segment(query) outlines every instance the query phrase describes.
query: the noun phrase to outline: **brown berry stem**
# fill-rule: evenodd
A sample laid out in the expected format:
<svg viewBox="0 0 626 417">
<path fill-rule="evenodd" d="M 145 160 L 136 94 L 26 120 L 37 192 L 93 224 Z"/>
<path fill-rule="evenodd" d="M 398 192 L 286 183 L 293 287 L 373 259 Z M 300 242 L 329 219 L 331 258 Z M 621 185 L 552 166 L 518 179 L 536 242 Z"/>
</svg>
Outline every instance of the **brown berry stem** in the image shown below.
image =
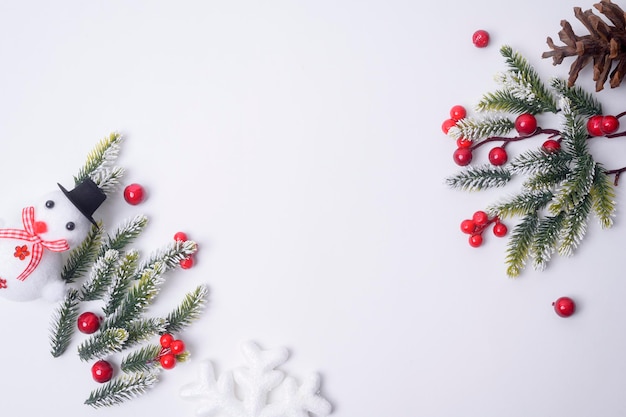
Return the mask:
<svg viewBox="0 0 626 417">
<path fill-rule="evenodd" d="M 553 129 L 545 129 L 538 127 L 533 133 L 526 135 L 522 135 L 514 137 L 510 137 L 496 136 L 489 137 L 471 146 L 469 150 L 473 150 L 487 143 L 498 141 L 502 142 L 503 149 L 508 143 L 513 142 L 524 140 L 530 138 L 543 134 L 548 134 L 550 139 L 551 138 L 562 135 L 560 131 Z"/>
</svg>

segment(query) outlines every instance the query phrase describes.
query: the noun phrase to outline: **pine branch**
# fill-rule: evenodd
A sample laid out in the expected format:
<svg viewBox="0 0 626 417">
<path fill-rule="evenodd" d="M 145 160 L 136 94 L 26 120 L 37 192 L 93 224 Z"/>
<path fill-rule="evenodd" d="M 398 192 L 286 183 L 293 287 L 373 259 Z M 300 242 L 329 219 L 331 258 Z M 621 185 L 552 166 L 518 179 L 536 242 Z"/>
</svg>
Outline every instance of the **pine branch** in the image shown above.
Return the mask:
<svg viewBox="0 0 626 417">
<path fill-rule="evenodd" d="M 88 272 L 91 265 L 95 259 L 101 245 L 102 231 L 102 223 L 100 222 L 96 225 L 92 226 L 87 236 L 80 245 L 71 251 L 63 267 L 61 275 L 62 279 L 67 283 L 72 283 Z"/>
<path fill-rule="evenodd" d="M 507 275 L 510 277 L 517 277 L 525 265 L 526 261 L 530 255 L 531 248 L 538 223 L 538 215 L 536 211 L 525 215 L 520 223 L 515 226 L 511 237 L 508 243 L 506 259 L 507 266 Z"/>
<path fill-rule="evenodd" d="M 603 228 L 610 228 L 613 224 L 613 219 L 616 209 L 616 204 L 615 199 L 616 197 L 614 188 L 610 179 L 605 173 L 599 165 L 596 165 L 596 171 L 593 184 L 590 191 L 592 202 L 592 207 Z"/>
<path fill-rule="evenodd" d="M 180 261 L 194 254 L 197 250 L 197 246 L 196 242 L 189 240 L 185 241 L 175 241 L 152 253 L 146 261 L 142 263 L 138 270 L 152 269 L 157 264 L 159 264 L 167 270 L 174 268 L 179 267 Z"/>
<path fill-rule="evenodd" d="M 121 225 L 117 229 L 112 236 L 108 236 L 105 242 L 104 242 L 100 251 L 100 256 L 110 249 L 121 251 L 129 244 L 136 239 L 148 223 L 147 217 L 143 215 L 139 215 L 126 221 Z"/>
<path fill-rule="evenodd" d="M 124 375 L 109 382 L 98 389 L 91 392 L 85 403 L 95 408 L 115 405 L 131 399 L 143 394 L 156 383 L 158 379 L 156 373 L 140 373 L 142 372 L 131 375 Z"/>
<path fill-rule="evenodd" d="M 596 98 L 578 86 L 569 87 L 567 81 L 560 79 L 553 79 L 551 85 L 556 91 L 558 93 L 569 100 L 572 112 L 584 116 L 591 116 L 601 114 L 603 114 L 602 105 Z"/>
<path fill-rule="evenodd" d="M 556 250 L 563 227 L 565 218 L 565 213 L 561 212 L 555 216 L 549 216 L 539 220 L 531 251 L 534 259 L 534 268 L 538 270 L 544 270 L 552 255 Z"/>
<path fill-rule="evenodd" d="M 160 365 L 157 358 L 161 352 L 162 347 L 159 345 L 148 345 L 142 347 L 134 352 L 123 358 L 120 366 L 123 372 L 127 373 L 152 371 Z"/>
<path fill-rule="evenodd" d="M 557 166 L 556 167 L 552 167 L 548 170 L 541 172 L 539 172 L 524 181 L 523 186 L 526 190 L 533 191 L 541 191 L 548 190 L 552 191 L 564 181 L 565 181 L 570 173 L 570 168 Z"/>
<path fill-rule="evenodd" d="M 500 136 L 508 134 L 515 126 L 514 122 L 504 116 L 497 116 L 491 115 L 481 118 L 467 117 L 458 121 L 457 124 L 448 130 L 448 135 L 455 139 L 458 139 L 462 137 L 476 141 L 493 136 Z"/>
<path fill-rule="evenodd" d="M 571 174 L 563 183 L 560 190 L 554 195 L 554 201 L 550 204 L 549 209 L 552 214 L 557 214 L 562 211 L 569 212 L 583 200 L 587 198 L 593 183 L 596 171 L 596 165 L 593 159 L 590 155 L 586 155 L 577 160 L 574 167 L 572 169 Z"/>
<path fill-rule="evenodd" d="M 565 220 L 561 244 L 558 249 L 558 253 L 563 256 L 571 256 L 580 243 L 586 231 L 587 221 L 592 208 L 591 196 L 588 193 L 585 198 L 569 213 Z"/>
<path fill-rule="evenodd" d="M 124 349 L 129 348 L 154 336 L 165 332 L 166 321 L 164 319 L 156 318 L 150 318 L 146 319 L 137 319 L 127 324 L 126 329 L 128 332 L 128 337 L 124 344 Z"/>
<path fill-rule="evenodd" d="M 495 213 L 502 219 L 517 216 L 525 216 L 536 212 L 547 206 L 553 198 L 552 192 L 548 190 L 543 190 L 534 192 L 526 191 L 514 196 L 507 201 L 495 204 L 489 207 L 488 211 Z"/>
<path fill-rule="evenodd" d="M 86 179 L 96 175 L 99 170 L 106 168 L 112 164 L 117 158 L 119 153 L 120 145 L 122 141 L 122 136 L 117 133 L 113 133 L 104 138 L 88 153 L 86 162 L 74 177 L 75 183 L 77 185 Z"/>
<path fill-rule="evenodd" d="M 547 170 L 551 170 L 566 168 L 572 159 L 573 159 L 571 155 L 564 152 L 548 153 L 541 150 L 529 150 L 521 153 L 510 162 L 509 167 L 512 174 L 532 174 L 544 172 Z"/>
<path fill-rule="evenodd" d="M 103 329 L 99 332 L 94 334 L 78 346 L 78 353 L 81 360 L 86 361 L 98 357 L 106 356 L 108 354 L 121 351 L 129 335 L 127 330 L 122 328 L 106 328 L 108 329 Z"/>
<path fill-rule="evenodd" d="M 529 111 L 529 109 L 534 111 L 535 109 L 529 106 L 527 102 L 524 98 L 519 96 L 508 90 L 499 90 L 490 93 L 486 93 L 478 103 L 476 107 L 477 110 L 483 112 L 504 112 L 516 114 L 521 114 Z"/>
<path fill-rule="evenodd" d="M 103 323 L 102 328 L 104 329 L 121 327 L 125 327 L 137 317 L 144 312 L 158 294 L 164 270 L 163 264 L 155 263 L 153 268 L 147 268 L 143 270 L 141 277 L 132 288 L 130 288 L 125 297 L 118 307 Z"/>
<path fill-rule="evenodd" d="M 165 320 L 166 323 L 165 332 L 170 333 L 178 333 L 184 329 L 199 317 L 206 303 L 208 294 L 208 287 L 201 285 L 194 290 L 186 295 L 182 302 L 178 307 L 168 314 Z"/>
<path fill-rule="evenodd" d="M 108 195 L 112 193 L 117 187 L 119 183 L 125 172 L 124 168 L 120 167 L 114 167 L 112 168 L 103 168 L 93 173 L 91 177 L 94 182 L 104 193 Z"/>
<path fill-rule="evenodd" d="M 512 176 L 508 169 L 491 165 L 484 165 L 479 167 L 473 166 L 469 166 L 464 170 L 446 179 L 446 184 L 451 188 L 469 191 L 478 191 L 489 188 L 502 187 L 506 185 L 511 180 Z"/>
<path fill-rule="evenodd" d="M 106 297 L 106 302 L 103 311 L 106 316 L 110 315 L 119 307 L 125 296 L 127 290 L 134 278 L 136 269 L 139 262 L 139 252 L 133 249 L 128 251 L 122 258 L 113 277 L 108 293 Z"/>
<path fill-rule="evenodd" d="M 98 300 L 102 298 L 107 291 L 112 281 L 114 272 L 119 258 L 119 252 L 113 249 L 109 249 L 100 257 L 96 260 L 89 278 L 81 287 L 81 300 L 88 301 Z"/>
<path fill-rule="evenodd" d="M 575 115 L 569 112 L 569 106 L 565 105 L 564 108 L 565 123 L 562 132 L 562 152 L 572 155 L 574 158 L 589 155 L 587 142 L 588 134 L 586 127 L 586 123 Z M 564 105 L 567 101 L 563 99 Z"/>
<path fill-rule="evenodd" d="M 76 321 L 78 317 L 78 292 L 71 288 L 66 295 L 62 303 L 56 310 L 52 320 L 52 327 L 50 336 L 51 346 L 51 353 L 53 357 L 58 357 L 66 351 L 71 341 L 72 336 L 76 327 Z"/>
<path fill-rule="evenodd" d="M 511 76 L 506 78 L 505 83 L 506 87 L 514 94 L 527 101 L 528 107 L 526 111 L 533 114 L 548 112 L 556 113 L 558 110 L 555 99 L 550 91 L 544 84 L 538 74 L 525 58 L 515 51 L 509 46 L 504 45 L 499 51 L 504 58 L 509 68 L 508 73 Z"/>
</svg>

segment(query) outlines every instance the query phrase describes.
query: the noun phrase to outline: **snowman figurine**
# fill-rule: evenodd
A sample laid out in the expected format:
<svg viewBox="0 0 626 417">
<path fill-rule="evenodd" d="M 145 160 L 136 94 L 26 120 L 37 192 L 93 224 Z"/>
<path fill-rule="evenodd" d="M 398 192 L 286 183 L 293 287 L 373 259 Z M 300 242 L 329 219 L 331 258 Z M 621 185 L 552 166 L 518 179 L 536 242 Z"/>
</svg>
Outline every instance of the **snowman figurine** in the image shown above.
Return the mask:
<svg viewBox="0 0 626 417">
<path fill-rule="evenodd" d="M 92 180 L 87 179 L 69 191 L 59 184 L 60 189 L 43 196 L 34 205 L 23 208 L 20 216 L 13 221 L 5 220 L 0 229 L 0 296 L 13 301 L 28 301 L 42 298 L 52 301 L 60 300 L 65 295 L 66 285 L 61 276 L 64 259 L 62 253 L 78 246 L 84 240 L 95 221 L 92 217 L 94 212 L 106 200 L 106 195 Z"/>
</svg>

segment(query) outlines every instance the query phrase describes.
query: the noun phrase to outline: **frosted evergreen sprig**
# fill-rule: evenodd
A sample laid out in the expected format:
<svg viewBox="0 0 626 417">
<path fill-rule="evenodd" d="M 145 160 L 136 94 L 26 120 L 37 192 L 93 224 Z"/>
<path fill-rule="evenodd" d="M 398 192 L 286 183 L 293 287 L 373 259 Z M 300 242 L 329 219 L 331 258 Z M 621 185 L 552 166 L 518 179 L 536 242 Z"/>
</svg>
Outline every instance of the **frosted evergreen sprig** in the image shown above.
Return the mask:
<svg viewBox="0 0 626 417">
<path fill-rule="evenodd" d="M 72 283 L 88 272 L 100 249 L 102 234 L 102 222 L 98 222 L 97 224 L 92 226 L 86 238 L 81 244 L 71 251 L 63 267 L 61 274 L 62 279 L 67 283 Z"/>
<path fill-rule="evenodd" d="M 74 177 L 75 184 L 79 184 L 87 178 L 98 177 L 100 171 L 111 167 L 115 162 L 119 155 L 120 147 L 123 137 L 118 133 L 111 133 L 110 135 L 104 138 L 88 153 L 85 164 L 79 169 L 78 173 Z"/>
<path fill-rule="evenodd" d="M 84 361 L 90 360 L 94 358 L 105 356 L 112 353 L 119 352 L 123 349 L 125 343 L 129 336 L 129 334 L 127 330 L 123 328 L 108 328 L 92 335 L 78 346 L 78 354 L 80 359 Z"/>
<path fill-rule="evenodd" d="M 110 168 L 103 168 L 98 170 L 91 175 L 92 180 L 105 194 L 109 195 L 116 189 L 119 184 L 125 173 L 125 169 L 118 167 L 114 167 Z"/>
<path fill-rule="evenodd" d="M 480 166 L 472 166 L 450 177 L 446 178 L 446 184 L 451 188 L 469 191 L 477 191 L 489 188 L 502 187 L 509 183 L 512 178 L 512 174 L 507 168 L 501 167 L 497 167 L 490 165 L 482 165 Z"/>
<path fill-rule="evenodd" d="M 158 380 L 157 372 L 144 373 L 144 371 L 129 375 L 123 375 L 110 381 L 99 388 L 91 392 L 85 403 L 95 408 L 116 405 L 145 393 L 149 389 L 153 387 Z"/>
<path fill-rule="evenodd" d="M 119 258 L 119 252 L 113 249 L 109 249 L 100 257 L 95 262 L 89 277 L 83 284 L 81 288 L 81 300 L 88 301 L 99 300 L 106 294 L 113 278 L 113 274 L 116 269 Z"/>
<path fill-rule="evenodd" d="M 159 367 L 159 363 L 156 359 L 159 355 L 161 353 L 162 347 L 159 345 L 150 344 L 142 347 L 136 350 L 123 358 L 120 366 L 122 371 L 126 373 L 151 371 L 154 369 Z"/>
<path fill-rule="evenodd" d="M 191 240 L 181 241 L 177 240 L 155 251 L 144 261 L 140 265 L 139 269 L 142 270 L 154 268 L 156 264 L 160 264 L 160 268 L 164 268 L 164 272 L 169 269 L 178 267 L 180 265 L 180 261 L 194 254 L 197 250 L 197 243 Z"/>
<path fill-rule="evenodd" d="M 52 325 L 50 334 L 51 350 L 52 357 L 59 357 L 65 352 L 71 343 L 71 339 L 76 327 L 76 321 L 78 317 L 78 308 L 79 302 L 78 291 L 74 289 L 70 289 L 66 294 L 63 301 L 57 308 L 52 318 Z"/>
<path fill-rule="evenodd" d="M 143 318 L 134 320 L 127 324 L 125 328 L 128 332 L 128 338 L 125 342 L 123 347 L 124 349 L 132 347 L 141 342 L 147 341 L 154 336 L 165 332 L 166 326 L 166 320 L 159 318 Z"/>
<path fill-rule="evenodd" d="M 103 311 L 107 316 L 113 313 L 119 306 L 126 294 L 127 290 L 134 278 L 139 261 L 139 252 L 133 249 L 128 251 L 122 256 L 105 298 L 105 306 L 103 307 Z"/>
<path fill-rule="evenodd" d="M 616 210 L 615 191 L 608 176 L 599 164 L 596 164 L 596 172 L 594 176 L 594 181 L 591 188 L 590 193 L 592 201 L 592 209 L 597 217 L 602 228 L 610 228 L 613 224 L 613 220 Z"/>
<path fill-rule="evenodd" d="M 138 215 L 125 221 L 116 229 L 114 233 L 106 238 L 103 243 L 100 252 L 100 256 L 110 249 L 121 251 L 136 239 L 145 228 L 148 223 L 148 218 L 144 215 Z"/>
<path fill-rule="evenodd" d="M 506 253 L 507 275 L 511 277 L 518 276 L 524 267 L 531 252 L 531 248 L 534 240 L 535 232 L 537 228 L 539 220 L 537 210 L 526 214 L 518 224 L 514 228 L 511 239 L 509 239 Z"/>
<path fill-rule="evenodd" d="M 556 78 L 550 82 L 551 87 L 555 90 L 557 94 L 569 100 L 570 112 L 583 116 L 590 116 L 603 114 L 602 104 L 592 95 L 577 85 L 569 87 L 567 81 Z"/>
<path fill-rule="evenodd" d="M 483 117 L 468 117 L 458 121 L 456 125 L 449 130 L 448 134 L 455 139 L 464 138 L 476 141 L 492 136 L 499 136 L 508 134 L 515 126 L 514 122 L 510 120 L 507 116 L 499 115 L 490 115 Z"/>
<path fill-rule="evenodd" d="M 188 326 L 199 317 L 207 301 L 208 289 L 205 285 L 200 285 L 191 292 L 186 294 L 181 304 L 168 314 L 165 320 L 165 332 L 170 333 L 176 333 L 181 332 L 184 328 Z"/>
</svg>

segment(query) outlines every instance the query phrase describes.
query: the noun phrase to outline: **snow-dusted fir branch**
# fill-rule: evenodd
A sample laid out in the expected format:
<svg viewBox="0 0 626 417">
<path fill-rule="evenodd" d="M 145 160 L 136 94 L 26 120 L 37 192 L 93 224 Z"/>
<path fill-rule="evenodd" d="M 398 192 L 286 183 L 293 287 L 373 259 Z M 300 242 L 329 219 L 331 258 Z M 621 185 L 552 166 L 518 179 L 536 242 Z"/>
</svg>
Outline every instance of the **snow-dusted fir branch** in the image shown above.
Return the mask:
<svg viewBox="0 0 626 417">
<path fill-rule="evenodd" d="M 138 372 L 144 372 L 151 371 L 159 367 L 159 363 L 157 359 L 163 348 L 159 345 L 146 345 L 127 355 L 122 361 L 120 366 L 123 372 L 127 373 Z"/>
<path fill-rule="evenodd" d="M 114 249 L 120 251 L 135 240 L 145 228 L 148 223 L 148 218 L 144 215 L 138 215 L 125 221 L 116 229 L 112 235 L 107 236 L 102 245 L 100 252 L 101 255 L 109 249 Z"/>
<path fill-rule="evenodd" d="M 551 87 L 562 97 L 568 100 L 570 109 L 569 111 L 582 116 L 590 116 L 603 114 L 602 104 L 592 95 L 580 87 L 576 86 L 570 87 L 566 80 L 555 78 L 550 83 Z"/>
<path fill-rule="evenodd" d="M 79 302 L 78 291 L 74 289 L 70 289 L 66 294 L 64 300 L 57 308 L 52 318 L 52 322 L 50 334 L 51 351 L 52 357 L 58 357 L 64 353 L 70 345 L 72 336 L 74 332 L 78 315 L 78 308 Z"/>
<path fill-rule="evenodd" d="M 113 249 L 109 249 L 100 257 L 95 262 L 88 278 L 83 284 L 81 288 L 81 300 L 88 301 L 99 300 L 106 294 L 113 278 L 113 274 L 116 269 L 119 258 L 119 252 Z"/>
<path fill-rule="evenodd" d="M 118 378 L 112 380 L 97 390 L 92 391 L 85 403 L 95 408 L 116 405 L 136 397 L 144 393 L 155 385 L 158 380 L 157 373 L 147 373 L 139 372 L 131 375 L 124 375 Z"/>
<path fill-rule="evenodd" d="M 188 326 L 199 317 L 207 301 L 208 292 L 208 287 L 204 285 L 200 285 L 186 295 L 180 305 L 176 307 L 173 311 L 169 313 L 165 319 L 166 324 L 164 329 L 168 333 L 178 333 Z"/>
<path fill-rule="evenodd" d="M 122 328 L 107 328 L 93 335 L 81 343 L 78 347 L 78 354 L 80 359 L 84 361 L 90 360 L 98 357 L 102 357 L 115 352 L 120 352 L 123 348 L 125 343 L 129 336 L 128 331 Z"/>
<path fill-rule="evenodd" d="M 139 271 L 154 268 L 154 264 L 160 264 L 160 267 L 164 269 L 164 271 L 180 266 L 180 261 L 194 254 L 197 250 L 197 243 L 191 240 L 182 241 L 176 240 L 151 253 L 147 259 L 140 264 Z"/>
<path fill-rule="evenodd" d="M 457 124 L 448 131 L 448 135 L 455 139 L 464 138 L 474 141 L 479 141 L 488 137 L 504 135 L 508 134 L 514 127 L 514 122 L 507 117 L 502 115 L 488 115 L 483 117 L 468 117 L 458 121 Z"/>
<path fill-rule="evenodd" d="M 107 293 L 104 298 L 105 304 L 103 311 L 107 316 L 111 314 L 117 309 L 124 298 L 130 285 L 134 279 L 135 274 L 139 261 L 139 252 L 134 249 L 129 250 L 122 256 Z"/>
<path fill-rule="evenodd" d="M 497 167 L 490 165 L 483 165 L 479 166 L 470 166 L 465 170 L 461 171 L 454 175 L 445 179 L 447 185 L 452 188 L 468 191 L 477 191 L 489 188 L 502 187 L 509 183 L 512 178 L 511 172 L 506 167 Z"/>
<path fill-rule="evenodd" d="M 99 171 L 110 168 L 114 164 L 118 157 L 123 136 L 115 132 L 104 138 L 88 153 L 85 163 L 74 177 L 75 183 L 77 184 L 83 181 L 87 178 L 97 178 L 99 174 Z"/>
<path fill-rule="evenodd" d="M 90 270 L 91 266 L 97 255 L 101 245 L 102 233 L 102 222 L 98 222 L 97 224 L 92 226 L 87 236 L 80 245 L 71 251 L 63 267 L 61 275 L 62 279 L 68 283 L 72 283 L 80 278 Z"/>
<path fill-rule="evenodd" d="M 159 318 L 140 318 L 132 321 L 126 325 L 126 329 L 128 332 L 128 337 L 124 344 L 123 348 L 126 349 L 132 347 L 141 342 L 146 341 L 159 334 L 165 333 L 166 320 Z"/>
<path fill-rule="evenodd" d="M 124 168 L 120 167 L 116 167 L 108 168 L 109 167 L 96 170 L 91 176 L 92 181 L 107 195 L 111 194 L 117 187 L 122 179 L 125 172 Z"/>
</svg>

